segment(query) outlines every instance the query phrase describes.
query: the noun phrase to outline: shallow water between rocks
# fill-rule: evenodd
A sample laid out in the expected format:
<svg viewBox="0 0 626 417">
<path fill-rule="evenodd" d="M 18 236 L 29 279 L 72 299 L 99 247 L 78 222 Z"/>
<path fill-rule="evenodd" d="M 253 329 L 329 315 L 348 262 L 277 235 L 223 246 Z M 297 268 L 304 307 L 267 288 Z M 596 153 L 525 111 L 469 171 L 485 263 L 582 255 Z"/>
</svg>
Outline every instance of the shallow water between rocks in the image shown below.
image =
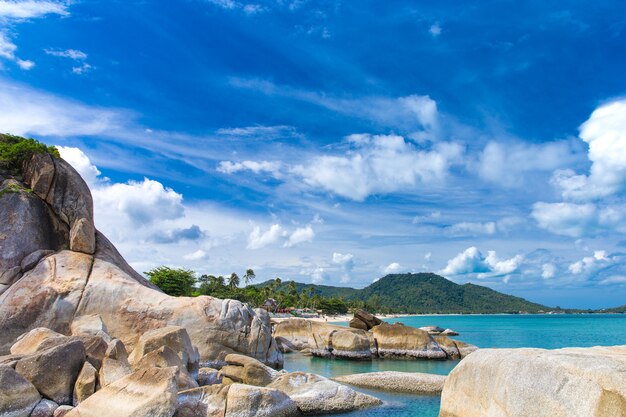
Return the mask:
<svg viewBox="0 0 626 417">
<path fill-rule="evenodd" d="M 602 345 L 626 345 L 626 315 L 609 314 L 605 315 L 451 315 L 402 317 L 385 320 L 391 323 L 399 322 L 416 327 L 435 325 L 445 328 L 451 328 L 459 332 L 458 339 L 484 348 L 509 348 L 530 347 L 552 349 L 567 347 L 588 347 Z M 313 358 L 294 353 L 285 355 L 285 369 L 289 371 L 306 371 L 329 377 L 365 372 L 386 371 L 422 372 L 447 375 L 459 361 L 417 361 L 375 360 L 371 362 L 362 362 Z M 436 417 L 439 412 L 439 396 L 420 396 L 359 389 L 357 390 L 380 398 L 385 403 L 380 407 L 343 414 L 352 417 Z M 344 326 L 348 323 L 336 323 Z"/>
</svg>

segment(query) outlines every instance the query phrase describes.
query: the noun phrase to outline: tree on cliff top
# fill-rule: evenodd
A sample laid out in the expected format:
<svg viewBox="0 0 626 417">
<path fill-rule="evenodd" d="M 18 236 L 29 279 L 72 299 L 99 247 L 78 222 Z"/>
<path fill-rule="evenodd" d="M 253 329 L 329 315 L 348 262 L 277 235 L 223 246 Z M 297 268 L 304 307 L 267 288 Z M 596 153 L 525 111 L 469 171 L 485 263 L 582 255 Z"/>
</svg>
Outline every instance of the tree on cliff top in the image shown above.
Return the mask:
<svg viewBox="0 0 626 417">
<path fill-rule="evenodd" d="M 149 277 L 149 281 L 157 286 L 165 293 L 172 296 L 192 296 L 196 279 L 193 271 L 180 268 L 175 269 L 164 266 L 161 266 L 144 273 Z"/>
<path fill-rule="evenodd" d="M 0 169 L 4 169 L 16 175 L 21 173 L 23 162 L 29 158 L 35 153 L 48 153 L 55 157 L 60 158 L 58 150 L 53 146 L 48 146 L 34 139 L 28 139 L 21 137 L 8 134 L 0 134 Z"/>
</svg>

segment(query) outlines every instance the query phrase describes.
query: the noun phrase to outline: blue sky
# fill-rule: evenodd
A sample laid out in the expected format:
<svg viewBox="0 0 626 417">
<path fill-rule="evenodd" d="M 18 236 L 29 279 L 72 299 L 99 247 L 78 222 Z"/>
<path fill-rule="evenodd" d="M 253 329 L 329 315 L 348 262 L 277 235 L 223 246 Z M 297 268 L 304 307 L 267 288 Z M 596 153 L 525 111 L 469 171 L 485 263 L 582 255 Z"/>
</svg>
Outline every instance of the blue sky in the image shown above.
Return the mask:
<svg viewBox="0 0 626 417">
<path fill-rule="evenodd" d="M 225 274 L 252 266 L 261 280 L 279 277 L 301 281 L 362 287 L 389 272 L 435 271 L 458 283 L 473 282 L 550 305 L 602 308 L 626 303 L 626 3 L 615 1 L 559 1 L 409 2 L 273 0 L 244 2 L 229 0 L 135 1 L 0 1 L 0 130 L 35 137 L 61 147 L 63 156 L 85 176 L 94 194 L 97 225 L 140 272 L 161 264 L 188 267 L 202 273 Z"/>
</svg>

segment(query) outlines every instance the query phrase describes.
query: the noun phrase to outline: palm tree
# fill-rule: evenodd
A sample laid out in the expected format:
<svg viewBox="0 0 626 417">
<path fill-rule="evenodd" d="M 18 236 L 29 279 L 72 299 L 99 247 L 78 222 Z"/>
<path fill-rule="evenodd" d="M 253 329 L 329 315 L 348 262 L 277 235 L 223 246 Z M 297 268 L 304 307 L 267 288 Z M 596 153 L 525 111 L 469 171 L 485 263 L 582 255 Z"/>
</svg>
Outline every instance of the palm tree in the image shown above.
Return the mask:
<svg viewBox="0 0 626 417">
<path fill-rule="evenodd" d="M 248 268 L 250 269 L 247 269 L 245 274 L 244 277 L 244 281 L 246 286 L 247 286 L 254 280 L 256 276 L 253 270 L 254 269 Z"/>
<path fill-rule="evenodd" d="M 234 271 L 229 278 L 228 280 L 228 284 L 230 288 L 234 290 L 234 289 L 238 287 L 240 283 L 240 280 L 238 276 Z"/>
</svg>

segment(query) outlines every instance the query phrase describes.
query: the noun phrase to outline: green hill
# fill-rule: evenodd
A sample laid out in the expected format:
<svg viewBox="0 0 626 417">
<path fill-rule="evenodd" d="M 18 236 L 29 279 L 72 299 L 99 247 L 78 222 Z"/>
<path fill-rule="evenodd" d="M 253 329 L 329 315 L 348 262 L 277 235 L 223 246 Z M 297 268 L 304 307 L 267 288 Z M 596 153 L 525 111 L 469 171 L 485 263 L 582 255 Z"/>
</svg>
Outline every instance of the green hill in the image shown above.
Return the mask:
<svg viewBox="0 0 626 417">
<path fill-rule="evenodd" d="M 500 293 L 489 288 L 472 284 L 460 285 L 433 273 L 418 273 L 416 274 L 390 274 L 363 289 L 296 283 L 296 288 L 299 293 L 306 289 L 313 288 L 313 293 L 326 298 L 335 297 L 342 298 L 347 301 L 359 302 L 372 311 L 380 312 L 403 313 L 510 313 L 526 312 L 534 313 L 551 309 L 542 305 L 530 302 L 521 298 Z M 288 282 L 283 282 L 276 291 L 286 291 Z M 269 285 L 269 281 L 258 285 L 263 286 Z"/>
</svg>

